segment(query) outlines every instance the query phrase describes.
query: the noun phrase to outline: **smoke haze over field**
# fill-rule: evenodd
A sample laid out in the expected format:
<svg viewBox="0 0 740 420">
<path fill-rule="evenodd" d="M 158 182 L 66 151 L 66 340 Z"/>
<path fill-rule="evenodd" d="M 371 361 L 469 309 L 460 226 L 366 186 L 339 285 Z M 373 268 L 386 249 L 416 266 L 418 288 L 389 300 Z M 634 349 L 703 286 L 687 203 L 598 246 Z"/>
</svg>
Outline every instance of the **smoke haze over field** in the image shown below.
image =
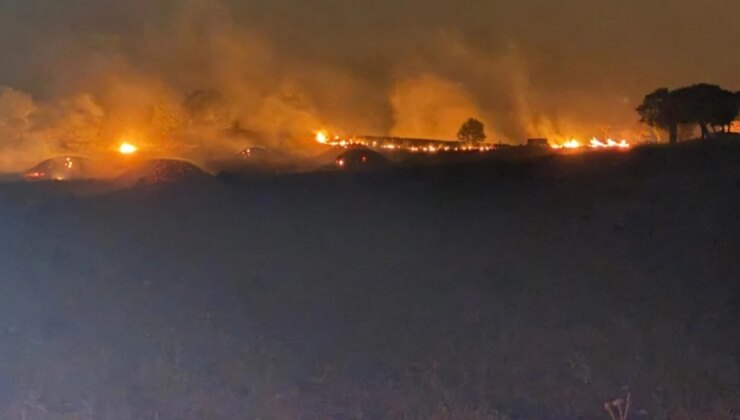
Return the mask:
<svg viewBox="0 0 740 420">
<path fill-rule="evenodd" d="M 490 141 L 521 142 L 526 136 L 595 136 L 609 127 L 613 136 L 637 135 L 635 107 L 644 94 L 660 85 L 671 87 L 701 81 L 716 83 L 735 89 L 740 85 L 740 57 L 730 53 L 740 38 L 740 1 L 708 0 L 700 4 L 690 0 L 596 2 L 584 0 L 468 1 L 379 0 L 371 2 L 271 0 L 129 0 L 0 0 L 0 85 L 8 86 L 0 92 L 0 167 L 15 170 L 53 152 L 95 153 L 111 148 L 123 136 L 134 136 L 152 150 L 183 155 L 230 153 L 255 143 L 310 152 L 312 131 L 322 128 L 343 132 L 453 138 L 462 119 L 473 115 L 486 123 Z"/>
</svg>

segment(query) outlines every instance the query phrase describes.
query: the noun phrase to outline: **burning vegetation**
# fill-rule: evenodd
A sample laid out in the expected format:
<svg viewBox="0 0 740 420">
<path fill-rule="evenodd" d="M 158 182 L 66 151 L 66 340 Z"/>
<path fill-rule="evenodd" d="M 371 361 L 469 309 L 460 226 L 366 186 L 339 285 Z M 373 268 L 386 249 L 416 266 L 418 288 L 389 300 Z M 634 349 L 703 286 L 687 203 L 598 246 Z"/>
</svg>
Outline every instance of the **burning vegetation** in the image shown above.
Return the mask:
<svg viewBox="0 0 740 420">
<path fill-rule="evenodd" d="M 488 143 L 481 143 L 392 137 L 366 136 L 332 136 L 324 131 L 319 131 L 315 138 L 318 143 L 326 145 L 345 149 L 355 147 L 363 147 L 382 150 L 395 151 L 403 151 L 415 153 L 462 152 L 489 152 L 508 145 L 496 145 Z M 605 149 L 626 150 L 632 148 L 632 144 L 624 139 L 618 141 L 611 139 L 601 140 L 594 138 L 586 143 L 576 139 L 571 139 L 559 144 L 553 144 L 544 139 L 530 139 L 529 147 L 537 147 L 541 145 L 556 150 L 569 150 L 590 149 L 594 150 Z"/>
<path fill-rule="evenodd" d="M 413 137 L 333 134 L 326 130 L 317 131 L 312 142 L 304 127 L 315 126 L 315 118 L 300 118 L 290 122 L 304 126 L 301 130 L 287 130 L 281 134 L 283 141 L 275 147 L 265 146 L 270 140 L 265 131 L 242 125 L 242 118 L 234 114 L 229 100 L 219 92 L 208 90 L 187 95 L 183 101 L 173 100 L 153 106 L 145 101 L 137 112 L 149 115 L 149 121 L 110 123 L 103 111 L 94 114 L 101 118 L 77 118 L 76 124 L 89 125 L 90 130 L 83 130 L 76 125 L 62 137 L 64 147 L 76 151 L 90 151 L 83 154 L 108 167 L 107 176 L 115 176 L 148 159 L 154 159 L 169 156 L 206 163 L 207 168 L 214 162 L 229 162 L 218 169 L 235 173 L 259 172 L 266 173 L 302 172 L 329 166 L 347 169 L 351 160 L 330 156 L 308 156 L 317 144 L 345 151 L 358 148 L 373 151 L 395 161 L 421 161 L 426 157 L 412 158 L 405 154 L 430 155 L 439 154 L 464 156 L 471 153 L 485 153 L 518 147 L 509 142 L 491 143 L 483 122 L 469 117 L 459 129 L 455 140 Z M 699 123 L 703 137 L 707 137 L 710 129 L 723 134 L 732 131 L 739 107 L 732 93 L 707 85 L 697 85 L 691 88 L 679 89 L 674 95 L 670 91 L 648 95 L 637 111 L 643 122 L 656 129 L 669 129 L 673 140 L 677 124 Z M 527 139 L 525 154 L 533 151 L 574 152 L 597 151 L 628 151 L 639 143 L 625 138 L 618 140 L 608 137 L 609 127 L 605 126 L 602 136 L 585 141 L 553 134 L 551 141 L 544 137 Z M 34 169 L 25 172 L 25 178 L 31 180 L 45 179 L 70 180 L 90 176 L 71 160 L 52 164 L 61 169 L 53 169 L 48 161 Z M 711 96 L 704 91 L 721 93 L 721 100 L 713 101 L 724 105 L 715 114 L 701 113 L 700 99 Z M 2 92 L 19 104 L 25 99 L 29 114 L 15 119 L 35 121 L 39 116 L 32 100 L 21 95 Z M 370 158 L 359 159 L 359 167 L 378 167 L 382 165 L 370 165 Z M 560 131 L 541 127 L 541 133 L 556 133 Z M 646 136 L 626 136 L 642 143 Z M 297 131 L 304 131 L 299 140 L 294 140 Z M 685 93 L 695 92 L 699 99 Z M 323 166 L 315 164 L 321 159 Z M 89 99 L 82 102 L 91 105 Z M 35 136 L 23 133 L 31 139 Z M 49 133 L 57 136 L 56 130 Z"/>
<path fill-rule="evenodd" d="M 618 141 L 612 139 L 608 139 L 603 141 L 593 137 L 588 143 L 584 143 L 576 139 L 571 139 L 561 144 L 551 145 L 550 148 L 558 150 L 563 149 L 570 150 L 585 149 L 583 148 L 592 149 L 611 149 L 624 150 L 629 149 L 633 146 L 628 141 L 623 139 Z"/>
<path fill-rule="evenodd" d="M 356 147 L 362 147 L 392 151 L 403 151 L 415 153 L 462 152 L 466 152 L 477 151 L 482 152 L 494 150 L 494 145 L 488 144 L 465 143 L 461 142 L 429 139 L 419 139 L 395 137 L 371 136 L 340 136 L 336 135 L 332 136 L 324 131 L 319 131 L 315 138 L 318 143 L 326 145 L 345 149 Z"/>
<path fill-rule="evenodd" d="M 737 127 L 740 92 L 705 84 L 653 91 L 637 106 L 648 84 L 700 75 L 725 83 L 738 83 L 739 54 L 729 54 L 740 37 L 740 1 L 469 1 L 132 0 L 0 0 L 0 171 L 0 204 L 0 420 L 209 419 L 626 419 L 740 418 L 740 217 L 740 141 L 696 141 L 669 147 L 639 147 L 644 142 L 720 138 Z"/>
<path fill-rule="evenodd" d="M 134 154 L 139 151 L 138 147 L 128 142 L 122 142 L 118 149 L 118 152 L 123 155 L 130 155 Z"/>
</svg>

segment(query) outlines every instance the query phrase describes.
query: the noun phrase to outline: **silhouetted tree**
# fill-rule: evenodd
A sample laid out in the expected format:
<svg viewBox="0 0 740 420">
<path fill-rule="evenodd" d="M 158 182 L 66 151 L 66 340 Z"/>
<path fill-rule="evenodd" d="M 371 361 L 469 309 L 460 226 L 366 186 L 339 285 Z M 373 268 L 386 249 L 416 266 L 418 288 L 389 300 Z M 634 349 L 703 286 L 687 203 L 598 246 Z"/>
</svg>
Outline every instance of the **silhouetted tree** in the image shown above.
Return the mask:
<svg viewBox="0 0 740 420">
<path fill-rule="evenodd" d="M 669 143 L 676 143 L 678 135 L 678 123 L 680 119 L 676 105 L 672 101 L 672 96 L 670 91 L 666 88 L 660 88 L 651 93 L 646 96 L 640 106 L 636 109 L 641 118 L 641 122 L 646 124 L 652 127 L 661 129 L 669 132 Z"/>
<path fill-rule="evenodd" d="M 718 98 L 718 103 L 715 115 L 711 122 L 714 127 L 720 127 L 722 132 L 728 132 L 733 122 L 737 119 L 740 114 L 740 97 L 735 93 L 723 90 L 721 94 Z"/>
<path fill-rule="evenodd" d="M 704 84 L 698 84 L 678 89 L 671 92 L 672 101 L 682 108 L 679 117 L 681 123 L 694 123 L 699 125 L 702 139 L 707 139 L 711 128 L 716 131 L 714 127 L 728 127 L 737 116 L 738 110 L 735 95 L 731 92 L 723 89 L 716 85 Z"/>
<path fill-rule="evenodd" d="M 480 121 L 474 118 L 470 118 L 463 124 L 457 134 L 457 137 L 460 142 L 474 144 L 483 142 L 486 138 L 484 124 Z"/>
<path fill-rule="evenodd" d="M 731 123 L 737 118 L 739 110 L 737 95 L 718 86 L 707 84 L 698 84 L 670 91 L 666 88 L 659 89 L 647 95 L 640 106 L 636 109 L 641 118 L 641 122 L 653 127 L 669 131 L 669 143 L 675 143 L 678 139 L 678 124 L 696 124 L 700 127 L 702 140 L 708 138 L 711 129 L 716 132 L 718 126 L 723 131 L 727 130 Z"/>
</svg>

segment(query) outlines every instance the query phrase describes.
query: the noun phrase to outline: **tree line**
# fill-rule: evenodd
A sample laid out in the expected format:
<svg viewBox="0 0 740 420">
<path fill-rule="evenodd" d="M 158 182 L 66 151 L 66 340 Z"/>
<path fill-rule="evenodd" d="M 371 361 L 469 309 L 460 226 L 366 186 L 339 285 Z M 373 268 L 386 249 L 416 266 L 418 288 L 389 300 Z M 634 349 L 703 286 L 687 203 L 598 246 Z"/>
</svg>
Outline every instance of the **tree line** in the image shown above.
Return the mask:
<svg viewBox="0 0 740 420">
<path fill-rule="evenodd" d="M 716 85 L 702 83 L 673 90 L 665 88 L 660 88 L 645 96 L 644 100 L 636 110 L 640 116 L 641 122 L 655 128 L 667 131 L 669 135 L 669 143 L 676 143 L 678 139 L 678 127 L 682 124 L 697 124 L 701 131 L 701 138 L 706 139 L 710 136 L 710 132 L 728 132 L 731 125 L 738 117 L 740 113 L 740 91 L 734 92 L 722 88 Z"/>
<path fill-rule="evenodd" d="M 666 88 L 659 88 L 645 96 L 642 102 L 636 109 L 640 117 L 640 121 L 654 128 L 667 131 L 669 135 L 669 143 L 676 143 L 678 139 L 678 126 L 685 124 L 696 124 L 700 130 L 702 139 L 707 139 L 711 133 L 728 132 L 732 123 L 740 116 L 740 91 L 734 92 L 722 88 L 716 85 L 702 83 L 673 90 Z M 467 144 L 481 144 L 486 138 L 484 124 L 477 119 L 471 118 L 464 122 L 457 134 L 458 141 Z"/>
</svg>

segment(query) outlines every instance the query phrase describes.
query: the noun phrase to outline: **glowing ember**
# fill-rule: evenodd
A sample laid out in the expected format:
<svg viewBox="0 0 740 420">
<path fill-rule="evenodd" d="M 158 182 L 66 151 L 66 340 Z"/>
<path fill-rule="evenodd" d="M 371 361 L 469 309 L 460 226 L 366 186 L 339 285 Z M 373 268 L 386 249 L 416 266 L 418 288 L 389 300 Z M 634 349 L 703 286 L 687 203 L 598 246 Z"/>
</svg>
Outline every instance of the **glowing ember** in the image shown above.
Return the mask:
<svg viewBox="0 0 740 420">
<path fill-rule="evenodd" d="M 32 178 L 32 179 L 44 177 L 45 175 L 45 173 L 41 171 L 33 171 L 35 172 L 30 172 L 25 175 L 28 178 Z"/>
<path fill-rule="evenodd" d="M 134 145 L 127 142 L 125 142 L 120 145 L 118 149 L 119 153 L 126 155 L 130 155 L 135 153 L 138 151 L 138 147 Z"/>
</svg>

